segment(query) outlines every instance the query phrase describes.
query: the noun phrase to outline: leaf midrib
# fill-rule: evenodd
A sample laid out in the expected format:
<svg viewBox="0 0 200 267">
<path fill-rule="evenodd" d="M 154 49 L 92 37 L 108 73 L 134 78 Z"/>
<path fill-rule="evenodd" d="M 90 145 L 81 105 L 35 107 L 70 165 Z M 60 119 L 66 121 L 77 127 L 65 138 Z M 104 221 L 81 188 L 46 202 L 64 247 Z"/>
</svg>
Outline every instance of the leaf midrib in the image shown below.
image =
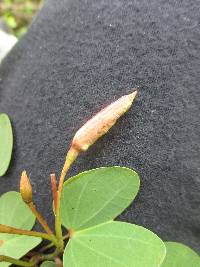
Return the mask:
<svg viewBox="0 0 200 267">
<path fill-rule="evenodd" d="M 88 178 L 88 180 L 83 187 L 80 193 L 79 197 L 77 201 L 76 206 L 75 208 L 76 212 L 73 219 L 72 224 L 72 226 L 75 222 L 76 221 L 78 212 L 77 211 L 80 205 L 81 200 L 82 196 L 84 193 L 90 180 Z"/>
<path fill-rule="evenodd" d="M 82 222 L 81 221 L 81 225 L 78 225 L 75 230 L 79 228 L 84 226 L 86 224 L 97 215 L 101 213 L 101 212 L 114 198 L 127 187 L 127 183 L 124 187 L 120 188 L 120 190 L 119 190 L 113 195 L 112 196 L 112 197 L 105 202 L 103 206 L 99 207 L 101 208 L 99 209 L 91 216 L 86 220 Z M 115 218 L 114 216 L 113 220 Z"/>
<path fill-rule="evenodd" d="M 86 244 L 80 241 L 81 240 L 76 240 L 76 242 L 80 244 L 84 247 L 92 251 L 96 254 L 104 257 L 109 259 L 114 262 L 120 264 L 120 265 L 126 267 L 130 267 L 126 265 L 125 265 L 121 262 L 105 254 L 95 250 L 90 247 L 86 245 L 84 245 Z"/>
</svg>

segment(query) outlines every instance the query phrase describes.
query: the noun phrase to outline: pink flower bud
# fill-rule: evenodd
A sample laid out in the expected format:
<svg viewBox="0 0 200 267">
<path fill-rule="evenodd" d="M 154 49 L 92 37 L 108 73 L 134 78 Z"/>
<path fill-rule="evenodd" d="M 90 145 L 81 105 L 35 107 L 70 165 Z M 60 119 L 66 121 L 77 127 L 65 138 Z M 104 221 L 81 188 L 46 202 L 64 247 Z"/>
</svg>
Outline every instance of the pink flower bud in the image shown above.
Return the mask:
<svg viewBox="0 0 200 267">
<path fill-rule="evenodd" d="M 134 99 L 137 94 L 137 91 L 134 91 L 133 93 L 123 96 L 114 102 L 109 105 L 94 116 L 81 127 L 76 133 L 72 141 L 72 148 L 77 151 L 82 152 L 80 151 L 85 151 L 103 135 L 107 133 L 108 131 L 116 122 L 131 106 Z"/>
</svg>

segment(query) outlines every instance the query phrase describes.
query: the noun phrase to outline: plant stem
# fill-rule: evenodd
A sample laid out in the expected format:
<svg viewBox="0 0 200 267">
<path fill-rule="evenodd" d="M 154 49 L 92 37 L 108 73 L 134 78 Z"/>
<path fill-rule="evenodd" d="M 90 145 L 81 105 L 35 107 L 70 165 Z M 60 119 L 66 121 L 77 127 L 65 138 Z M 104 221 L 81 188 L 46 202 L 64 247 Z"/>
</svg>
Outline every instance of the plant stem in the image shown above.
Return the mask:
<svg viewBox="0 0 200 267">
<path fill-rule="evenodd" d="M 57 194 L 57 203 L 55 215 L 55 224 L 56 236 L 58 240 L 59 244 L 61 250 L 63 250 L 64 244 L 62 233 L 61 219 L 60 214 L 60 208 L 61 196 L 64 180 L 68 171 L 70 167 L 77 157 L 79 153 L 80 152 L 71 147 L 67 154 L 65 162 L 60 176 L 59 184 Z"/>
<path fill-rule="evenodd" d="M 56 257 L 55 260 L 54 260 L 57 267 L 63 267 L 63 263 L 61 259 L 58 257 Z"/>
<path fill-rule="evenodd" d="M 45 233 L 33 231 L 18 229 L 19 228 L 15 228 L 8 226 L 0 224 L 0 233 L 14 234 L 23 235 L 38 237 L 40 237 L 40 238 L 48 240 L 55 244 L 57 247 L 57 240 L 55 236 L 54 235 L 50 235 Z"/>
<path fill-rule="evenodd" d="M 12 264 L 18 265 L 19 266 L 30 267 L 34 265 L 34 263 L 24 261 L 15 259 L 11 257 L 2 255 L 0 255 L 0 262 L 8 262 Z"/>
<path fill-rule="evenodd" d="M 30 262 L 33 263 L 34 266 L 38 264 L 39 262 L 47 260 L 53 260 L 58 256 L 61 254 L 60 250 L 56 249 L 53 253 L 49 254 L 42 254 L 36 255 L 31 258 Z"/>
<path fill-rule="evenodd" d="M 49 249 L 53 247 L 54 246 L 56 245 L 54 243 L 50 243 L 40 249 L 39 251 L 40 253 L 44 252 Z M 63 241 L 67 239 L 69 239 L 70 235 L 68 232 L 64 237 L 63 235 Z"/>
<path fill-rule="evenodd" d="M 59 249 L 56 249 L 53 253 L 49 254 L 46 254 L 45 256 L 45 254 L 41 256 L 42 260 L 52 260 L 56 257 L 60 255 L 61 253 Z"/>
<path fill-rule="evenodd" d="M 35 216 L 43 228 L 48 234 L 49 235 L 53 235 L 53 233 L 49 227 L 46 221 L 42 216 L 37 210 L 33 202 L 31 202 L 27 204 L 31 210 L 32 212 Z"/>
<path fill-rule="evenodd" d="M 60 255 L 60 252 L 57 248 L 53 253 L 49 254 L 42 254 L 33 256 L 31 260 L 29 262 L 12 258 L 12 257 L 1 255 L 0 256 L 0 262 L 8 262 L 12 264 L 18 265 L 19 266 L 30 267 L 35 266 L 40 262 L 46 260 L 53 260 L 58 256 Z"/>
<path fill-rule="evenodd" d="M 51 243 L 43 247 L 38 251 L 41 253 L 42 253 L 51 248 L 56 245 L 53 243 Z"/>
<path fill-rule="evenodd" d="M 57 183 L 55 173 L 54 173 L 50 175 L 51 179 L 51 186 L 53 197 L 53 198 L 54 204 L 53 202 L 54 206 L 55 211 L 56 210 L 57 204 Z"/>
<path fill-rule="evenodd" d="M 63 240 L 69 239 L 70 235 L 70 233 L 67 233 L 64 237 L 63 235 Z"/>
</svg>

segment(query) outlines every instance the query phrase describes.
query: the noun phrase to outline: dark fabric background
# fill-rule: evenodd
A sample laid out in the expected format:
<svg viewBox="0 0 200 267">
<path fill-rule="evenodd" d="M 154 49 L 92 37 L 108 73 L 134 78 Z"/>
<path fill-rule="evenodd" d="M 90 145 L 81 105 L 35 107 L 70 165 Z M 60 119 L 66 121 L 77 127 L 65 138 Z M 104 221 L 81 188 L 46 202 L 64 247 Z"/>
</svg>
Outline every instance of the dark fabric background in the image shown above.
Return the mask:
<svg viewBox="0 0 200 267">
<path fill-rule="evenodd" d="M 14 128 L 15 144 L 12 164 L 6 176 L 0 179 L 0 194 L 10 190 L 17 190 L 22 169 L 29 171 L 34 189 L 35 201 L 46 218 L 52 223 L 49 174 L 55 171 L 58 177 L 67 149 L 76 130 L 95 112 L 123 94 L 129 93 L 136 85 L 140 86 L 139 95 L 132 108 L 105 137 L 100 140 L 86 153 L 82 155 L 71 170 L 71 174 L 96 167 L 118 165 L 134 168 L 141 174 L 141 190 L 136 200 L 119 218 L 123 220 L 145 226 L 158 234 L 165 240 L 173 240 L 185 243 L 200 253 L 200 116 L 200 4 L 199 0 L 81 0 L 48 0 L 27 33 L 20 41 L 0 67 L 0 111 L 10 114 Z"/>
</svg>

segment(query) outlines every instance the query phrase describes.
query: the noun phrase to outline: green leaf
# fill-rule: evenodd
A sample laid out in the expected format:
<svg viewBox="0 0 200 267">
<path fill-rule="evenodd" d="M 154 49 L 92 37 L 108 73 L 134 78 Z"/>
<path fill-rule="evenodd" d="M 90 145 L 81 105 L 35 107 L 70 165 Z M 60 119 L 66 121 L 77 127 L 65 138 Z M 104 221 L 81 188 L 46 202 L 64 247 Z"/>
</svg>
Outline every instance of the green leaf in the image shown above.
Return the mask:
<svg viewBox="0 0 200 267">
<path fill-rule="evenodd" d="M 0 201 L 0 224 L 2 224 L 17 228 L 25 229 L 26 230 L 30 230 L 33 226 L 35 222 L 35 217 L 26 205 L 22 200 L 20 194 L 16 192 L 8 192 L 1 196 Z M 4 255 L 12 257 L 16 259 L 20 258 L 36 246 L 41 242 L 41 238 L 33 237 L 16 235 L 6 234 L 0 233 L 0 255 Z M 6 267 L 10 265 L 9 263 L 0 262 L 0 267 Z"/>
<path fill-rule="evenodd" d="M 64 253 L 64 267 L 87 267 L 89 266 L 98 267 L 159 267 L 163 261 L 166 253 L 166 249 L 164 244 L 160 238 L 150 231 L 140 226 L 121 222 L 108 222 L 89 229 L 76 232 L 74 234 L 68 243 Z"/>
<path fill-rule="evenodd" d="M 13 145 L 13 139 L 12 128 L 11 123 L 9 117 L 5 114 L 0 114 L 0 176 L 3 176 L 6 172 L 9 166 L 11 158 Z"/>
<path fill-rule="evenodd" d="M 61 200 L 61 213 L 63 225 L 68 229 L 78 230 L 83 229 L 108 221 L 112 220 L 122 212 L 131 203 L 138 193 L 140 182 L 138 174 L 134 171 L 130 169 L 121 167 L 105 167 L 84 172 L 66 181 L 63 188 L 63 192 Z"/>
<path fill-rule="evenodd" d="M 45 261 L 39 266 L 42 267 L 56 267 L 56 266 L 55 262 L 51 261 Z"/>
<path fill-rule="evenodd" d="M 166 247 L 167 251 L 166 257 L 163 264 L 162 263 L 162 267 L 200 267 L 200 258 L 197 253 L 196 254 L 193 250 L 186 246 L 180 243 L 172 242 L 165 242 Z"/>
<path fill-rule="evenodd" d="M 35 222 L 35 217 L 27 206 L 23 201 L 21 197 L 20 193 L 12 191 L 4 194 L 0 197 L 0 224 L 2 224 L 13 227 L 28 230 L 30 230 L 33 226 Z"/>
</svg>

